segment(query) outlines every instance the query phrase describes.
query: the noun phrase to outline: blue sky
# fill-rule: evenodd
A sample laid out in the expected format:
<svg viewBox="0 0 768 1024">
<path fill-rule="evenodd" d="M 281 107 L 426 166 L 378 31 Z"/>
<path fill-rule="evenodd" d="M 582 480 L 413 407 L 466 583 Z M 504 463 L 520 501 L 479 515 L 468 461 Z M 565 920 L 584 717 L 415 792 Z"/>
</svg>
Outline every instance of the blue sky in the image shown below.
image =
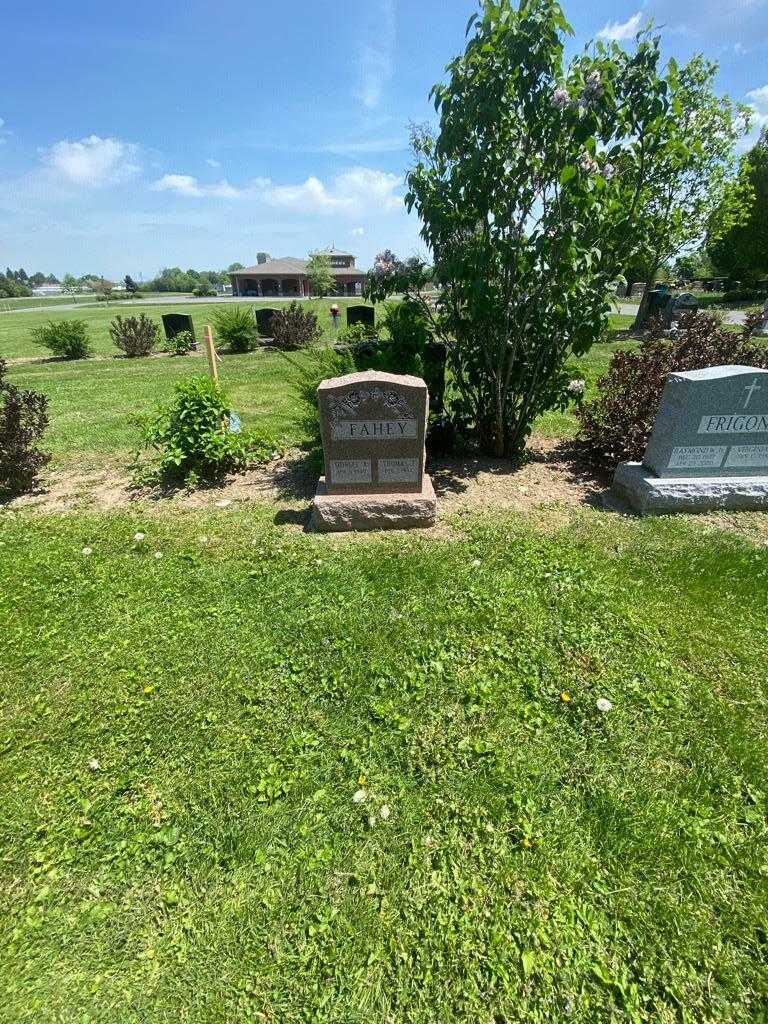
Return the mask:
<svg viewBox="0 0 768 1024">
<path fill-rule="evenodd" d="M 33 5 L 16 4 L 4 10 L 0 58 L 0 267 L 24 265 L 28 270 L 151 277 L 161 266 L 223 267 L 234 261 L 253 263 L 257 250 L 296 256 L 332 243 L 356 253 L 364 267 L 385 246 L 405 256 L 419 250 L 418 223 L 402 209 L 402 178 L 408 163 L 408 123 L 431 118 L 428 93 L 449 59 L 462 49 L 466 23 L 476 0 L 294 0 L 289 5 L 257 0 L 225 5 L 195 0 L 142 0 L 105 10 L 103 3 L 39 0 Z M 755 107 L 758 122 L 768 123 L 768 0 L 564 0 L 565 12 L 575 29 L 574 50 L 600 33 L 630 42 L 637 25 L 652 17 L 662 29 L 667 53 L 682 59 L 700 50 L 720 62 L 719 88 Z"/>
</svg>

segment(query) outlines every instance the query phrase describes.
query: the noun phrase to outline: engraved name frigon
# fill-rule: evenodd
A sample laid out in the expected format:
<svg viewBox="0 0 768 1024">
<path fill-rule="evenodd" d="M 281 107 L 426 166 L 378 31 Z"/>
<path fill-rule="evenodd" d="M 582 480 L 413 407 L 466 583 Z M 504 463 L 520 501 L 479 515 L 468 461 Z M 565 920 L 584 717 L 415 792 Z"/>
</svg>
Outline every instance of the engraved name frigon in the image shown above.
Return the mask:
<svg viewBox="0 0 768 1024">
<path fill-rule="evenodd" d="M 731 414 L 719 415 L 702 416 L 698 430 L 698 434 L 723 433 L 768 433 L 768 414 Z"/>
<path fill-rule="evenodd" d="M 342 420 L 331 424 L 331 439 L 339 441 L 380 441 L 410 439 L 416 439 L 418 435 L 418 422 L 414 419 L 406 420 Z"/>
</svg>

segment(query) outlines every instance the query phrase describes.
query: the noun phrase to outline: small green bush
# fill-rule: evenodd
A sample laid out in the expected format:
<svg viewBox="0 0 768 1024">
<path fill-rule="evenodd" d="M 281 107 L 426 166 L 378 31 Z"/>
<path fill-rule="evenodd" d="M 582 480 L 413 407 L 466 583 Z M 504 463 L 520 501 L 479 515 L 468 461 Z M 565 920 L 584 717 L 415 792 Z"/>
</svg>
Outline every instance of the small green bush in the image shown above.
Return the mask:
<svg viewBox="0 0 768 1024">
<path fill-rule="evenodd" d="M 207 376 L 186 379 L 175 385 L 175 398 L 169 406 L 161 408 L 143 427 L 142 449 L 154 452 L 153 461 L 148 470 L 141 466 L 139 452 L 135 466 L 139 480 L 154 479 L 169 483 L 184 482 L 190 485 L 198 482 L 219 480 L 228 473 L 245 468 L 250 446 L 247 438 L 242 434 L 229 432 L 230 411 L 225 392 Z"/>
<path fill-rule="evenodd" d="M 194 288 L 192 293 L 194 297 L 202 298 L 203 297 L 212 297 L 217 295 L 216 291 L 209 283 L 201 283 Z"/>
<path fill-rule="evenodd" d="M 171 355 L 178 356 L 188 355 L 196 343 L 191 331 L 180 331 L 171 338 L 167 340 L 166 349 Z"/>
<path fill-rule="evenodd" d="M 159 326 L 142 312 L 139 316 L 123 317 L 119 315 L 110 323 L 109 332 L 115 345 L 131 358 L 148 356 L 152 351 L 159 338 Z"/>
<path fill-rule="evenodd" d="M 317 315 L 310 309 L 304 309 L 297 301 L 293 301 L 286 307 L 279 310 L 273 315 L 271 323 L 272 341 L 273 346 L 285 350 L 291 350 L 307 348 L 322 337 L 322 330 L 319 325 Z"/>
<path fill-rule="evenodd" d="M 5 380 L 6 362 L 0 358 L 0 491 L 13 495 L 29 490 L 37 478 L 39 472 L 50 460 L 51 456 L 36 446 L 42 436 L 48 424 L 48 400 L 46 396 L 33 390 L 20 389 Z"/>
<path fill-rule="evenodd" d="M 213 321 L 218 337 L 228 348 L 232 353 L 242 353 L 250 351 L 255 347 L 257 340 L 257 332 L 256 325 L 251 308 L 243 305 L 239 305 L 217 310 L 213 316 Z"/>
<path fill-rule="evenodd" d="M 304 431 L 310 439 L 310 456 L 319 468 L 322 464 L 322 444 L 317 395 L 317 390 L 321 382 L 326 379 L 344 375 L 355 371 L 354 362 L 350 353 L 337 353 L 331 348 L 321 347 L 312 350 L 299 361 L 290 355 L 282 354 L 292 371 L 289 378 L 290 387 L 299 400 L 301 412 L 299 418 Z"/>
<path fill-rule="evenodd" d="M 48 349 L 56 355 L 68 359 L 78 359 L 87 358 L 92 352 L 86 321 L 75 319 L 48 321 L 32 330 L 33 340 L 38 344 Z"/>
<path fill-rule="evenodd" d="M 346 344 L 356 344 L 363 341 L 376 340 L 379 338 L 379 328 L 377 325 L 369 326 L 359 322 L 354 324 L 346 326 L 339 331 L 338 338 L 338 342 Z"/>
</svg>

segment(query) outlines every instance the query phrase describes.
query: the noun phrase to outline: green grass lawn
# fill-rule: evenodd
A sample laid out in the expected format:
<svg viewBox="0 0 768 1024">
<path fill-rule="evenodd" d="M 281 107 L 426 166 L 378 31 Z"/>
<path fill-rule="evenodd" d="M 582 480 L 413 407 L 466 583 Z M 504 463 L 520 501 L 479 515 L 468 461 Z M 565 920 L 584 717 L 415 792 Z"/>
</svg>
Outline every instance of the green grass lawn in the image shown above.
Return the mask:
<svg viewBox="0 0 768 1024">
<path fill-rule="evenodd" d="M 275 527 L 273 507 L 256 505 L 212 513 L 136 509 L 131 514 L 0 515 L 0 642 L 1 721 L 0 1002 L 4 1023 L 215 1024 L 246 1021 L 401 1022 L 753 1022 L 766 1020 L 767 741 L 765 628 L 768 551 L 687 518 L 639 521 L 584 509 L 557 533 L 511 515 L 463 515 L 442 540 L 415 535 L 330 539 Z"/>
<path fill-rule="evenodd" d="M 38 389 L 49 396 L 51 425 L 45 439 L 58 467 L 70 463 L 103 463 L 107 456 L 124 461 L 138 439 L 137 417 L 148 414 L 171 396 L 173 382 L 186 376 L 206 372 L 206 362 L 196 356 L 141 359 L 110 358 L 97 360 L 20 362 L 9 367 L 9 379 L 20 386 Z M 242 415 L 244 426 L 286 444 L 299 444 L 306 439 L 301 423 L 303 413 L 289 384 L 293 369 L 279 353 L 258 351 L 244 355 L 223 355 L 220 375 L 230 394 L 233 407 Z M 574 372 L 584 376 L 591 390 L 598 376 L 606 370 L 611 352 L 627 340 L 597 345 L 582 359 L 574 363 Z M 541 417 L 536 430 L 547 436 L 572 436 L 577 425 L 571 413 L 550 412 Z M 92 315 L 93 333 L 103 341 L 112 312 L 100 308 L 84 311 Z M 19 339 L 15 336 L 0 337 L 0 355 L 4 355 Z M 612 328 L 628 327 L 630 318 L 612 317 Z M 207 313 L 195 307 L 196 325 L 203 326 Z M 38 314 L 19 314 L 17 320 L 24 321 Z"/>
<path fill-rule="evenodd" d="M 161 315 L 168 313 L 188 313 L 192 316 L 197 337 L 202 338 L 204 324 L 210 324 L 216 312 L 228 308 L 227 304 L 196 301 L 185 304 L 141 303 L 133 304 L 127 301 L 94 304 L 77 310 L 47 311 L 43 309 L 24 313 L 9 313 L 0 315 L 0 357 L 7 359 L 22 358 L 40 358 L 50 354 L 32 339 L 31 332 L 34 327 L 51 319 L 82 319 L 88 324 L 94 352 L 99 355 L 115 356 L 118 352 L 109 334 L 109 324 L 118 315 L 126 316 L 144 314 L 155 320 L 161 328 L 161 338 L 163 338 Z M 331 334 L 330 306 L 335 302 L 344 310 L 348 305 L 365 304 L 361 299 L 330 299 L 317 300 L 308 305 L 316 311 L 327 336 Z M 285 304 L 264 299 L 250 303 L 253 307 L 266 306 L 280 307 Z M 345 323 L 343 311 L 341 321 Z"/>
<path fill-rule="evenodd" d="M 47 306 L 52 306 L 71 303 L 92 303 L 96 301 L 93 295 L 81 295 L 75 296 L 62 295 L 58 296 L 39 296 L 4 298 L 0 296 L 0 313 L 11 312 L 17 309 L 31 309 L 38 308 L 43 309 Z"/>
</svg>

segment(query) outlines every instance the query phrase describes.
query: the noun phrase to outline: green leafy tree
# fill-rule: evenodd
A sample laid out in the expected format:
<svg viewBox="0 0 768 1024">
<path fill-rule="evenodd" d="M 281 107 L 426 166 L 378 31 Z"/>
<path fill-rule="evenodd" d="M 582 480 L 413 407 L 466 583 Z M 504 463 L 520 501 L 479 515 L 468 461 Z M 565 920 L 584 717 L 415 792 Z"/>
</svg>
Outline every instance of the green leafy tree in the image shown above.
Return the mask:
<svg viewBox="0 0 768 1024">
<path fill-rule="evenodd" d="M 333 292 L 335 288 L 335 278 L 332 271 L 330 257 L 327 253 L 318 252 L 311 254 L 307 266 L 306 273 L 310 284 L 312 295 L 323 297 Z"/>
<path fill-rule="evenodd" d="M 768 128 L 764 128 L 759 141 L 742 161 L 741 174 L 752 196 L 748 211 L 743 223 L 735 224 L 718 239 L 708 240 L 707 251 L 719 270 L 750 285 L 762 276 L 768 276 Z"/>
<path fill-rule="evenodd" d="M 75 276 L 70 273 L 66 273 L 63 278 L 62 283 L 62 287 L 67 294 L 73 295 L 79 290 L 81 282 Z"/>
<path fill-rule="evenodd" d="M 126 291 L 131 294 L 135 294 L 139 289 L 139 285 L 135 281 L 130 275 L 126 275 L 124 279 L 124 286 Z"/>
<path fill-rule="evenodd" d="M 644 183 L 644 154 L 661 144 L 652 127 L 668 106 L 666 85 L 659 76 L 659 41 L 643 38 L 630 56 L 614 43 L 598 44 L 566 65 L 563 38 L 571 31 L 556 0 L 521 0 L 517 8 L 508 0 L 487 0 L 469 22 L 466 52 L 448 65 L 448 83 L 435 86 L 432 93 L 440 120 L 437 134 L 421 127 L 412 132 L 416 162 L 408 177 L 407 206 L 419 212 L 422 237 L 435 258 L 432 271 L 418 260 L 406 265 L 379 258 L 369 280 L 368 295 L 378 298 L 402 289 L 421 304 L 437 335 L 446 342 L 455 396 L 451 411 L 471 426 L 482 449 L 497 456 L 519 457 L 538 413 L 568 401 L 567 358 L 587 351 L 599 338 L 608 321 L 608 285 L 635 254 L 641 233 L 636 214 Z M 438 290 L 434 301 L 424 290 L 432 277 Z"/>
<path fill-rule="evenodd" d="M 682 68 L 672 59 L 666 72 L 667 102 L 659 112 L 655 130 L 663 144 L 644 154 L 645 173 L 638 214 L 643 226 L 642 261 L 647 268 L 646 291 L 638 310 L 635 327 L 645 326 L 650 291 L 663 265 L 674 261 L 695 242 L 722 237 L 733 225 L 742 222 L 748 208 L 749 192 L 740 176 L 734 150 L 735 143 L 748 129 L 748 109 L 733 104 L 727 97 L 717 96 L 713 87 L 718 66 L 698 55 Z"/>
</svg>

